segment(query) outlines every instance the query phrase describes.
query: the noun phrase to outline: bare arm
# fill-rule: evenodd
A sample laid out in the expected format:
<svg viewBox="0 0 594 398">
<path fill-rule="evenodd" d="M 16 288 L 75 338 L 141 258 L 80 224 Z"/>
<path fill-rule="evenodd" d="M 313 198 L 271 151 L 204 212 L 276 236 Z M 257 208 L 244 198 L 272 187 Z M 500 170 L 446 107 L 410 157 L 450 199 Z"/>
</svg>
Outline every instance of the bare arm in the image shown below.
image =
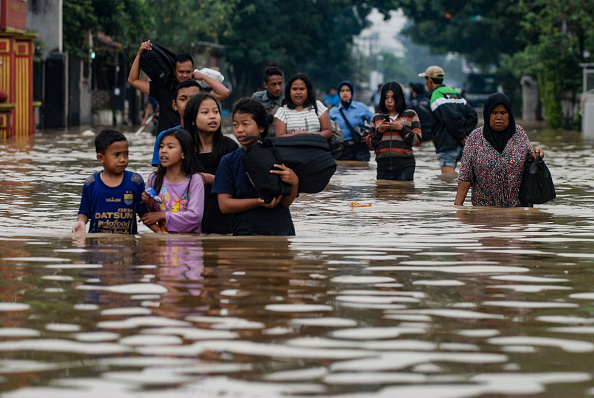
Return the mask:
<svg viewBox="0 0 594 398">
<path fill-rule="evenodd" d="M 287 135 L 286 124 L 286 123 L 276 118 L 275 118 L 274 122 L 275 126 L 276 136 L 282 136 Z"/>
<path fill-rule="evenodd" d="M 72 233 L 78 234 L 79 233 L 85 233 L 86 225 L 87 221 L 88 223 L 88 218 L 85 214 L 79 213 L 78 216 L 77 220 L 73 226 L 72 229 Z"/>
<path fill-rule="evenodd" d="M 141 124 L 142 126 L 146 126 L 147 124 L 148 117 L 152 114 L 153 110 L 153 106 L 151 103 L 147 103 L 145 112 L 142 123 Z"/>
<path fill-rule="evenodd" d="M 211 94 L 218 100 L 222 100 L 227 98 L 230 94 L 230 90 L 221 83 L 215 79 L 205 74 L 201 73 L 197 70 L 195 70 L 192 77 L 195 80 L 202 80 L 212 88 Z"/>
<path fill-rule="evenodd" d="M 272 208 L 276 206 L 281 200 L 282 196 L 276 197 L 273 201 L 269 203 L 265 203 L 263 199 L 259 198 L 236 199 L 230 194 L 219 193 L 218 196 L 219 207 L 222 213 L 226 214 L 229 213 L 237 213 L 247 211 L 261 206 L 263 207 Z"/>
<path fill-rule="evenodd" d="M 145 51 L 152 50 L 152 46 L 149 39 L 142 43 L 137 54 L 130 70 L 128 80 L 131 86 L 144 93 L 145 94 L 150 95 L 150 84 L 147 80 L 140 79 L 140 70 L 139 59 L 141 54 Z"/>
<path fill-rule="evenodd" d="M 470 188 L 471 184 L 470 182 L 461 182 L 457 184 L 459 185 L 458 186 L 455 200 L 454 205 L 459 205 L 459 206 L 463 205 L 465 199 Z"/>
<path fill-rule="evenodd" d="M 329 116 L 327 111 L 326 111 L 319 117 L 320 123 L 320 130 L 319 134 L 323 136 L 324 138 L 329 139 L 332 137 L 332 132 L 330 120 Z"/>
</svg>

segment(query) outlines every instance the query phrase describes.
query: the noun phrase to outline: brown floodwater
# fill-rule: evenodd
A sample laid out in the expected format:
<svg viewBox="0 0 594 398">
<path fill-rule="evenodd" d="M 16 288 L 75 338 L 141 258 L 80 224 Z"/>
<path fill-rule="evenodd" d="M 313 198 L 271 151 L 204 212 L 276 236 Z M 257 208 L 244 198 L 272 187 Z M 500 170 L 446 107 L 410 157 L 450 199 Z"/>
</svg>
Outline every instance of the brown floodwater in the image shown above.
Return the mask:
<svg viewBox="0 0 594 398">
<path fill-rule="evenodd" d="M 414 183 L 376 183 L 374 162 L 341 164 L 326 190 L 319 194 L 302 194 L 291 207 L 297 235 L 293 237 L 256 237 L 157 235 L 141 225 L 137 236 L 71 235 L 84 179 L 98 169 L 92 138 L 77 131 L 40 131 L 32 141 L 0 143 L 0 296 L 0 392 L 3 397 L 311 397 L 594 397 L 594 142 L 582 138 L 578 132 L 547 130 L 538 125 L 524 125 L 532 142 L 543 147 L 557 188 L 557 200 L 530 208 L 500 209 L 453 206 L 457 183 L 440 177 L 433 147 L 416 148 L 417 166 Z M 150 176 L 153 136 L 129 134 L 132 170 Z M 351 208 L 351 201 L 372 206 Z"/>
</svg>

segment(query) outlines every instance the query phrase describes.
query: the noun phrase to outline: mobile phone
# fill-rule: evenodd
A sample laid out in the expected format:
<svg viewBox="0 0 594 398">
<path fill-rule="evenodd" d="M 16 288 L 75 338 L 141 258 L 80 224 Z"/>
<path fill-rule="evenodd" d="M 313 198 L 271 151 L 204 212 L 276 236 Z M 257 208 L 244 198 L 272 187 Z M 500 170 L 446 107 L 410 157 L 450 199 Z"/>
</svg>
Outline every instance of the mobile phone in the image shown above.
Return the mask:
<svg viewBox="0 0 594 398">
<path fill-rule="evenodd" d="M 390 115 L 388 114 L 384 114 L 383 116 L 385 121 L 388 122 L 392 121 L 390 119 Z"/>
</svg>

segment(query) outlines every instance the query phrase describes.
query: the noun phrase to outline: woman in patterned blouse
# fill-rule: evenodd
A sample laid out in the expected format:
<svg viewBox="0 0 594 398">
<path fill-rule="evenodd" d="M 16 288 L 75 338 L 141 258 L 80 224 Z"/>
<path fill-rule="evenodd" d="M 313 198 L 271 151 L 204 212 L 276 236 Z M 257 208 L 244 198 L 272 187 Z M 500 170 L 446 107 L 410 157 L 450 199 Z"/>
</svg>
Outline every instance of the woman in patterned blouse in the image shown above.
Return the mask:
<svg viewBox="0 0 594 398">
<path fill-rule="evenodd" d="M 496 93 L 489 96 L 484 105 L 484 126 L 478 128 L 471 133 L 466 142 L 461 162 L 455 205 L 462 205 L 471 186 L 472 186 L 471 202 L 473 206 L 517 207 L 525 204 L 520 203 L 519 193 L 525 162 L 528 157 L 545 157 L 542 149 L 537 147 L 533 150 L 526 134 L 521 126 L 517 125 L 511 112 L 510 102 L 507 96 L 502 93 Z"/>
</svg>

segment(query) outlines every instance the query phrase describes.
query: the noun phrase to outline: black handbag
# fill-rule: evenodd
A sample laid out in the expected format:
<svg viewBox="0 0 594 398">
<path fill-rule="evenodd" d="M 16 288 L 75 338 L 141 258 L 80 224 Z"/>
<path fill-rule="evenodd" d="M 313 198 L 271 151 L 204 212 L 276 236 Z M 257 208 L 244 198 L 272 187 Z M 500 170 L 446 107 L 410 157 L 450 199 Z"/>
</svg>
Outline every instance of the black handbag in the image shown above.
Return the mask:
<svg viewBox="0 0 594 398">
<path fill-rule="evenodd" d="M 542 204 L 554 199 L 556 196 L 555 190 L 551 174 L 548 168 L 542 158 L 539 155 L 536 159 L 530 158 L 526 160 L 525 167 L 519 192 L 519 198 L 523 203 L 532 204 Z"/>
</svg>

